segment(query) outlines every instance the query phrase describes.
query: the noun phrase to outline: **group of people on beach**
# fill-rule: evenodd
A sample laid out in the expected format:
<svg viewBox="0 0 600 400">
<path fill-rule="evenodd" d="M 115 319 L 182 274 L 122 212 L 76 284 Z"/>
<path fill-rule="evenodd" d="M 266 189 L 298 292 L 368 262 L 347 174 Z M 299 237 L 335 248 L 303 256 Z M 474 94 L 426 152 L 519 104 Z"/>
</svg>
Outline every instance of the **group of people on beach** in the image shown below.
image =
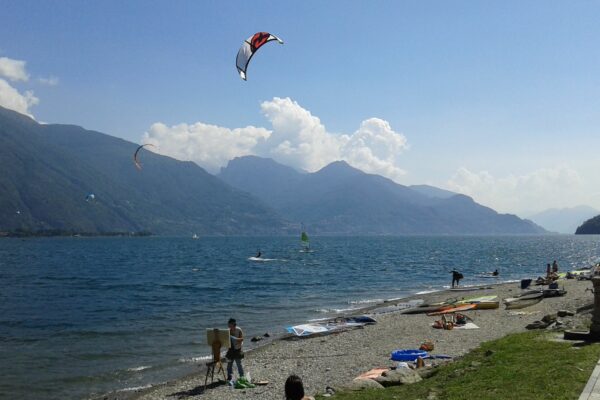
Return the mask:
<svg viewBox="0 0 600 400">
<path fill-rule="evenodd" d="M 242 329 L 237 325 L 237 321 L 233 318 L 229 318 L 228 324 L 230 339 L 230 347 L 226 354 L 227 361 L 227 381 L 233 386 L 233 364 L 236 364 L 239 376 L 238 380 L 245 382 L 245 376 L 242 361 L 244 354 L 242 348 L 244 339 Z M 305 396 L 305 395 L 302 379 L 296 375 L 290 375 L 285 382 L 285 400 L 314 400 L 314 398 L 310 396 Z"/>
<path fill-rule="evenodd" d="M 556 260 L 554 260 L 552 264 L 548 263 L 546 266 L 546 274 L 545 281 L 550 282 L 557 280 L 559 277 L 559 266 Z M 539 281 L 541 277 L 537 279 Z"/>
</svg>

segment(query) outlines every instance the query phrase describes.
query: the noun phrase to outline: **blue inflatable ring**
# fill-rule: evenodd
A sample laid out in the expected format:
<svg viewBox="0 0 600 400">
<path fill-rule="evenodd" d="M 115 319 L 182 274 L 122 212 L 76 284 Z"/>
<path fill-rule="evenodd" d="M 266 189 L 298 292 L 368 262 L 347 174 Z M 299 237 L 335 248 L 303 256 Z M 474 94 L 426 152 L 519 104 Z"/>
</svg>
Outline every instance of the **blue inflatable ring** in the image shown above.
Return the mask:
<svg viewBox="0 0 600 400">
<path fill-rule="evenodd" d="M 419 357 L 423 358 L 427 357 L 427 352 L 422 350 L 412 349 L 405 349 L 401 350 L 396 350 L 391 353 L 391 360 L 396 361 L 415 361 Z"/>
</svg>

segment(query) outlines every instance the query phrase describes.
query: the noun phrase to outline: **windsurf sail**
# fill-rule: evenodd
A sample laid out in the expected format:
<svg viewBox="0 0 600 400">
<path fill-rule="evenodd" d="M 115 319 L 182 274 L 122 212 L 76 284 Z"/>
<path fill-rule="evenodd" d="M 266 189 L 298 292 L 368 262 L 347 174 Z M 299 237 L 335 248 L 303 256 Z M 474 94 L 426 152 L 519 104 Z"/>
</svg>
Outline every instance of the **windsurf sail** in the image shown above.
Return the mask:
<svg viewBox="0 0 600 400">
<path fill-rule="evenodd" d="M 308 236 L 306 232 L 304 231 L 302 231 L 301 236 L 301 241 L 302 247 L 306 250 L 308 250 L 310 248 L 310 244 Z"/>
</svg>

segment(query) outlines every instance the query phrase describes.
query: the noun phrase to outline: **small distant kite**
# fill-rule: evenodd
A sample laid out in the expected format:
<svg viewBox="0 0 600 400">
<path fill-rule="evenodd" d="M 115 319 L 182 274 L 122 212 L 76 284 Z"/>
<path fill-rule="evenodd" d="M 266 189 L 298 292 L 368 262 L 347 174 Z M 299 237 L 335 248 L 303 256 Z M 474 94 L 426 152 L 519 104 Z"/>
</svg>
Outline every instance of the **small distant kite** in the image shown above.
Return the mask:
<svg viewBox="0 0 600 400">
<path fill-rule="evenodd" d="M 283 45 L 283 41 L 274 35 L 267 32 L 258 32 L 244 41 L 238 52 L 236 59 L 236 66 L 241 78 L 246 81 L 246 70 L 251 59 L 257 50 L 265 44 L 275 40 Z"/>
<path fill-rule="evenodd" d="M 134 163 L 136 167 L 140 170 L 142 169 L 141 163 L 140 163 L 138 158 L 138 154 L 143 147 L 149 146 L 156 147 L 152 144 L 142 144 L 144 145 L 140 145 L 136 150 L 133 156 Z"/>
<path fill-rule="evenodd" d="M 91 193 L 90 192 L 87 196 L 86 194 L 86 199 L 85 197 L 86 202 L 91 202 L 95 201 L 95 194 Z"/>
</svg>

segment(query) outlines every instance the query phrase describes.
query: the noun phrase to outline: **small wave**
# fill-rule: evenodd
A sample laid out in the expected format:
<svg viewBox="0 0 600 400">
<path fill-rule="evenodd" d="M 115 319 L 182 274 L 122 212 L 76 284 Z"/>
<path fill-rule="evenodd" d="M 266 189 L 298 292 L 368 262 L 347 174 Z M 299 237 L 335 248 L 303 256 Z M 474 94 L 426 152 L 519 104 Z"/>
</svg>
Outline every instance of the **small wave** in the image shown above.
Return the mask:
<svg viewBox="0 0 600 400">
<path fill-rule="evenodd" d="M 349 301 L 348 304 L 352 304 L 356 305 L 360 304 L 364 304 L 379 303 L 384 301 L 384 299 L 363 299 L 361 300 Z"/>
<path fill-rule="evenodd" d="M 430 290 L 425 290 L 414 293 L 417 295 L 421 295 L 425 294 L 434 293 L 439 291 L 439 288 L 438 290 L 434 289 L 428 289 Z"/>
<path fill-rule="evenodd" d="M 178 361 L 182 363 L 191 363 L 205 361 L 212 359 L 212 355 L 207 355 L 203 356 L 195 357 L 184 358 L 180 358 Z"/>
<path fill-rule="evenodd" d="M 152 387 L 151 383 L 146 385 L 133 387 L 129 387 L 119 390 L 122 392 L 126 392 L 142 390 L 147 389 Z"/>
<path fill-rule="evenodd" d="M 323 318 L 317 318 L 309 319 L 308 322 L 317 322 L 326 321 L 330 319 L 331 318 L 325 317 L 321 317 Z"/>
<path fill-rule="evenodd" d="M 137 372 L 145 370 L 151 368 L 151 366 L 143 365 L 143 366 L 128 368 L 127 371 L 133 372 Z"/>
<path fill-rule="evenodd" d="M 333 308 L 329 309 L 329 308 L 318 309 L 314 311 L 321 313 L 342 313 L 359 310 L 361 308 L 357 308 L 355 307 L 353 308 L 339 308 L 341 309 Z"/>
</svg>

